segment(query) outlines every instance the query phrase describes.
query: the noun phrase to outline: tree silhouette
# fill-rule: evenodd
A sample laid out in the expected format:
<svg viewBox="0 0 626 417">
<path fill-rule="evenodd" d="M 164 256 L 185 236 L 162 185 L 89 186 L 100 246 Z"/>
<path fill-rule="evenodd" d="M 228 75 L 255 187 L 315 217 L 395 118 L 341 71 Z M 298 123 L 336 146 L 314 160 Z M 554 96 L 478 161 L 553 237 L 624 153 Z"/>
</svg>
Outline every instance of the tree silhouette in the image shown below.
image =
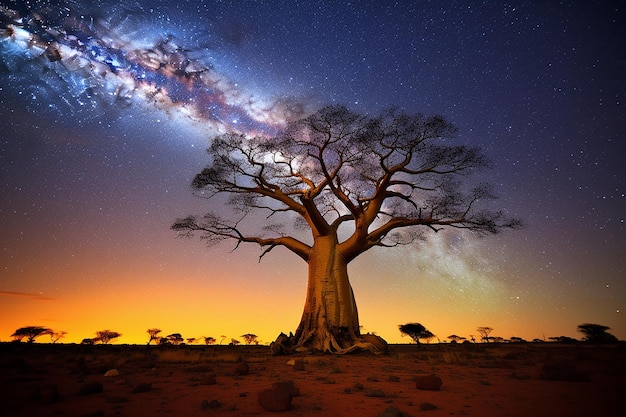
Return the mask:
<svg viewBox="0 0 626 417">
<path fill-rule="evenodd" d="M 489 327 L 479 327 L 476 329 L 479 334 L 480 334 L 481 338 L 484 342 L 489 343 L 490 338 L 490 334 L 493 330 L 493 328 Z"/>
<path fill-rule="evenodd" d="M 166 344 L 179 345 L 185 341 L 180 333 L 174 333 L 160 339 L 160 344 Z"/>
<path fill-rule="evenodd" d="M 240 341 L 234 338 L 231 338 L 231 343 L 230 341 L 229 345 L 236 346 L 240 344 Z"/>
<path fill-rule="evenodd" d="M 451 340 L 451 342 L 456 343 L 460 343 L 458 342 L 462 341 L 467 339 L 464 337 L 459 336 L 455 334 L 448 336 L 447 338 Z"/>
<path fill-rule="evenodd" d="M 171 227 L 182 235 L 198 235 L 210 244 L 231 240 L 238 246 L 242 243 L 253 243 L 263 247 L 261 258 L 277 247 L 286 248 L 308 264 L 308 289 L 301 321 L 293 337 L 281 335 L 273 345 L 273 351 L 292 352 L 297 348 L 343 353 L 359 349 L 386 350 L 386 343 L 376 336 L 360 334 L 357 307 L 348 277 L 348 264 L 364 252 L 376 247 L 391 247 L 408 244 L 424 238 L 427 231 L 436 232 L 446 227 L 468 230 L 481 234 L 495 234 L 505 228 L 517 228 L 521 223 L 497 211 L 490 211 L 482 204 L 494 198 L 489 186 L 482 184 L 472 188 L 459 180 L 490 164 L 478 148 L 450 144 L 456 129 L 440 116 L 426 117 L 420 114 L 409 115 L 390 108 L 373 117 L 356 114 L 341 106 L 328 106 L 306 118 L 290 123 L 283 132 L 275 137 L 252 137 L 231 133 L 214 137 L 208 151 L 211 162 L 192 180 L 192 188 L 198 196 L 212 200 L 227 196 L 226 203 L 234 207 L 225 214 L 210 212 L 202 216 L 190 216 L 176 220 Z M 291 218 L 296 220 L 293 235 L 287 234 L 282 225 Z M 311 234 L 304 239 L 303 229 Z"/>
<path fill-rule="evenodd" d="M 64 337 L 67 333 L 66 331 L 52 331 L 48 334 L 50 334 L 50 336 L 52 344 L 54 344 L 59 340 Z"/>
<path fill-rule="evenodd" d="M 429 340 L 435 337 L 433 333 L 426 329 L 422 324 L 418 323 L 406 323 L 408 324 L 399 325 L 399 329 L 402 335 L 407 335 L 413 339 L 416 344 L 420 345 L 420 339 L 425 339 Z"/>
<path fill-rule="evenodd" d="M 254 343 L 258 344 L 258 339 L 257 341 L 258 336 L 254 334 L 249 333 L 241 336 L 244 340 L 244 342 L 248 345 Z"/>
<path fill-rule="evenodd" d="M 159 338 L 158 334 L 161 333 L 161 329 L 155 328 L 150 328 L 152 329 L 148 329 L 147 332 L 148 333 L 150 338 L 149 337 L 148 345 L 154 341 L 156 345 L 157 344 L 159 340 Z"/>
<path fill-rule="evenodd" d="M 568 336 L 560 336 L 556 337 L 549 337 L 548 339 L 555 342 L 560 343 L 572 344 L 575 343 L 579 342 L 578 340 Z"/>
<path fill-rule="evenodd" d="M 211 345 L 216 343 L 216 339 L 212 337 L 204 337 L 204 343 L 207 345 Z"/>
<path fill-rule="evenodd" d="M 607 330 L 610 330 L 610 327 L 602 325 L 596 324 L 587 323 L 578 325 L 578 331 L 585 335 L 583 339 L 584 341 L 594 343 L 615 343 L 619 340 L 612 334 L 607 332 Z"/>
<path fill-rule="evenodd" d="M 37 337 L 44 335 L 50 335 L 53 331 L 48 328 L 40 326 L 25 326 L 17 329 L 11 336 L 16 340 L 21 341 L 26 338 L 27 343 L 33 343 Z"/>
<path fill-rule="evenodd" d="M 96 332 L 96 338 L 93 339 L 94 342 L 100 342 L 103 344 L 107 344 L 112 340 L 117 338 L 121 336 L 121 334 L 117 332 L 108 330 L 104 330 Z"/>
</svg>

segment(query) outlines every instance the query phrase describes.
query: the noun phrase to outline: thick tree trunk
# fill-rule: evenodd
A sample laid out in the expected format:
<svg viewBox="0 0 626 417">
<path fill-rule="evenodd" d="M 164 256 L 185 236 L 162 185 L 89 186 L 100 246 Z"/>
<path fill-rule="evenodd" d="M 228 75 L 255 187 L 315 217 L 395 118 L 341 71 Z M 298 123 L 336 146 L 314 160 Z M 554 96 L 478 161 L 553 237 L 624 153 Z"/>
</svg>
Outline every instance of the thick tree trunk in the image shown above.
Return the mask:
<svg viewBox="0 0 626 417">
<path fill-rule="evenodd" d="M 294 351 L 313 351 L 339 353 L 345 353 L 357 350 L 368 350 L 379 354 L 387 350 L 386 342 L 377 336 L 360 334 L 358 314 L 353 291 L 348 278 L 347 263 L 338 250 L 338 244 L 335 236 L 324 236 L 316 238 L 308 261 L 309 269 L 307 296 L 301 321 L 295 335 L 288 337 L 282 334 L 273 345 L 273 353 L 290 353 Z"/>
</svg>

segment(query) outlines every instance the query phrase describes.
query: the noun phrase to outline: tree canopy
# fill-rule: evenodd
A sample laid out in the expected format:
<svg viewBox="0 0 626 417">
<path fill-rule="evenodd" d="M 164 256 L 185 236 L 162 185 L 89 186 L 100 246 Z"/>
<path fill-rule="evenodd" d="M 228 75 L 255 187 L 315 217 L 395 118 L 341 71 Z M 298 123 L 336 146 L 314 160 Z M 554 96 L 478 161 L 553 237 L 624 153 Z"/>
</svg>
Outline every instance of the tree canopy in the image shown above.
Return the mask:
<svg viewBox="0 0 626 417">
<path fill-rule="evenodd" d="M 94 342 L 100 342 L 103 344 L 107 344 L 112 340 L 121 337 L 121 333 L 115 331 L 107 330 L 104 330 L 96 332 L 96 338 L 93 339 Z"/>
<path fill-rule="evenodd" d="M 585 341 L 593 343 L 614 343 L 618 341 L 618 340 L 613 334 L 609 333 L 610 327 L 598 324 L 589 323 L 585 323 L 578 326 L 578 331 L 585 335 L 584 340 Z"/>
<path fill-rule="evenodd" d="M 426 339 L 428 340 L 436 336 L 427 329 L 420 323 L 406 323 L 408 324 L 399 325 L 399 329 L 402 334 L 411 337 L 416 344 L 420 345 L 420 339 Z"/>
<path fill-rule="evenodd" d="M 20 341 L 26 337 L 28 343 L 33 343 L 37 337 L 44 335 L 53 335 L 53 330 L 45 327 L 39 326 L 25 326 L 18 329 L 10 336 Z"/>
<path fill-rule="evenodd" d="M 490 211 L 480 204 L 496 197 L 487 183 L 464 188 L 458 178 L 490 166 L 490 161 L 479 149 L 450 143 L 457 129 L 439 116 L 409 115 L 391 108 L 374 117 L 359 115 L 342 106 L 328 106 L 309 117 L 292 123 L 277 137 L 247 137 L 242 134 L 229 133 L 215 137 L 208 149 L 210 164 L 193 178 L 192 187 L 198 196 L 211 199 L 221 194 L 228 195 L 227 204 L 235 207 L 229 219 L 212 211 L 201 217 L 191 216 L 177 220 L 171 227 L 184 234 L 198 232 L 209 244 L 225 240 L 256 243 L 266 248 L 263 255 L 278 246 L 284 246 L 306 261 L 310 256 L 310 245 L 286 234 L 282 215 L 295 214 L 298 225 L 307 227 L 315 234 L 324 234 L 350 223 L 352 232 L 346 240 L 343 253 L 348 262 L 373 246 L 391 246 L 410 243 L 422 236 L 421 226 L 436 232 L 446 226 L 471 230 L 480 234 L 497 233 L 502 229 L 519 227 L 521 222 L 505 215 L 504 211 Z M 255 227 L 257 223 L 243 221 L 253 212 L 266 212 L 265 223 L 262 228 Z M 401 229 L 411 229 L 413 232 L 395 233 Z"/>
</svg>

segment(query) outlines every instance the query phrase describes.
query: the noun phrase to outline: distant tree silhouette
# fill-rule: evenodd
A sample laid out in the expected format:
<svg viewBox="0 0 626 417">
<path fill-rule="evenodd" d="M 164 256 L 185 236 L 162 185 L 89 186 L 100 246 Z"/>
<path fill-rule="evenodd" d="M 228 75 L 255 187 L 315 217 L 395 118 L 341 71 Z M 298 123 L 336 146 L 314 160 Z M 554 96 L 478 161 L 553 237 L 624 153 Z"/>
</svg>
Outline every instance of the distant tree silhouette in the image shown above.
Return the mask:
<svg viewBox="0 0 626 417">
<path fill-rule="evenodd" d="M 204 343 L 207 345 L 211 345 L 216 343 L 216 339 L 212 337 L 204 337 Z"/>
<path fill-rule="evenodd" d="M 160 344 L 164 344 L 179 345 L 185 341 L 180 333 L 174 333 L 160 339 Z"/>
<path fill-rule="evenodd" d="M 96 338 L 92 339 L 95 342 L 99 342 L 103 344 L 107 344 L 112 340 L 117 338 L 121 336 L 121 333 L 115 332 L 116 331 L 111 331 L 107 329 L 108 330 L 104 330 L 96 332 Z"/>
<path fill-rule="evenodd" d="M 476 329 L 479 334 L 480 334 L 481 338 L 484 342 L 489 343 L 490 338 L 490 334 L 493 330 L 493 328 L 489 327 L 479 327 Z"/>
<path fill-rule="evenodd" d="M 510 339 L 511 342 L 518 343 L 525 343 L 526 341 L 526 340 L 520 337 L 518 337 L 512 336 Z"/>
<path fill-rule="evenodd" d="M 148 333 L 150 337 L 148 343 L 148 345 L 154 341 L 156 345 L 157 344 L 159 340 L 159 338 L 158 334 L 161 333 L 162 330 L 157 328 L 150 328 L 152 329 L 148 329 L 147 332 Z"/>
<path fill-rule="evenodd" d="M 592 343 L 615 343 L 619 341 L 613 334 L 606 332 L 611 328 L 603 325 L 588 323 L 578 325 L 578 331 L 585 335 L 583 339 L 584 341 Z"/>
<path fill-rule="evenodd" d="M 17 329 L 11 336 L 17 341 L 21 341 L 26 338 L 27 343 L 33 343 L 37 337 L 44 335 L 50 335 L 53 331 L 48 328 L 40 326 L 25 326 Z"/>
<path fill-rule="evenodd" d="M 219 343 L 221 346 L 222 342 L 228 337 L 225 335 L 221 335 L 220 338 L 221 338 Z"/>
<path fill-rule="evenodd" d="M 95 342 L 95 338 L 85 338 L 81 341 L 81 345 L 93 345 Z"/>
<path fill-rule="evenodd" d="M 231 342 L 228 344 L 231 345 L 235 346 L 241 343 L 240 342 L 240 341 L 234 338 L 231 338 Z"/>
<path fill-rule="evenodd" d="M 454 334 L 446 337 L 452 341 L 450 342 L 457 343 L 467 339 L 464 337 L 462 337 Z"/>
<path fill-rule="evenodd" d="M 570 344 L 579 342 L 578 340 L 568 336 L 559 336 L 557 337 L 549 337 L 548 339 L 557 343 L 563 343 Z"/>
<path fill-rule="evenodd" d="M 187 344 L 191 344 L 195 343 L 197 339 L 193 337 L 189 338 L 186 338 L 186 342 Z"/>
<path fill-rule="evenodd" d="M 424 339 L 429 340 L 435 337 L 433 333 L 426 329 L 422 324 L 418 323 L 406 323 L 408 324 L 399 325 L 399 329 L 402 335 L 407 335 L 413 339 L 416 344 L 420 345 L 420 339 Z"/>
<path fill-rule="evenodd" d="M 66 331 L 52 331 L 50 334 L 50 336 L 52 344 L 56 343 L 59 340 L 64 337 L 67 333 Z"/>
<path fill-rule="evenodd" d="M 254 343 L 258 344 L 258 339 L 257 341 L 258 336 L 254 334 L 249 333 L 241 336 L 244 340 L 247 345 Z"/>
<path fill-rule="evenodd" d="M 360 334 L 357 306 L 348 276 L 348 264 L 372 248 L 406 246 L 423 239 L 427 233 L 453 228 L 473 231 L 477 234 L 495 234 L 505 229 L 519 228 L 520 222 L 507 216 L 504 211 L 490 210 L 484 205 L 495 198 L 489 186 L 483 183 L 474 187 L 464 180 L 491 164 L 480 149 L 453 143 L 456 128 L 440 116 L 427 117 L 420 114 L 408 114 L 393 108 L 382 111 L 377 115 L 356 113 L 343 106 L 328 106 L 307 117 L 290 123 L 275 137 L 253 137 L 231 132 L 212 138 L 208 149 L 209 163 L 192 181 L 193 192 L 208 201 L 212 210 L 217 204 L 229 204 L 233 210 L 216 210 L 203 215 L 178 218 L 171 228 L 186 236 L 198 235 L 211 245 L 230 239 L 237 246 L 246 243 L 258 244 L 263 250 L 261 258 L 279 246 L 286 249 L 308 264 L 308 286 L 300 325 L 292 336 L 281 334 L 272 348 L 273 353 L 290 353 L 299 348 L 325 352 L 345 353 L 355 350 L 385 351 L 387 344 L 377 336 Z M 298 231 L 290 235 L 285 228 L 286 223 L 296 218 Z M 303 240 L 304 229 L 308 236 Z"/>
</svg>

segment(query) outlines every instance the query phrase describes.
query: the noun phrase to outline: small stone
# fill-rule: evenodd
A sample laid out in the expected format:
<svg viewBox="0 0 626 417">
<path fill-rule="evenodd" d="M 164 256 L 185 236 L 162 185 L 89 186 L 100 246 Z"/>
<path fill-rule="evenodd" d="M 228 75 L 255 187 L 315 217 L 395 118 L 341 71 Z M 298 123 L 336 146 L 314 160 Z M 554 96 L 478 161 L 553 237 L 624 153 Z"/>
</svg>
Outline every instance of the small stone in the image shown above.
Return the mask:
<svg viewBox="0 0 626 417">
<path fill-rule="evenodd" d="M 249 371 L 249 365 L 244 361 L 240 362 L 238 362 L 236 366 L 234 371 L 235 375 L 238 375 L 242 376 L 244 375 L 248 375 Z"/>
<path fill-rule="evenodd" d="M 410 417 L 410 415 L 406 413 L 399 410 L 398 408 L 394 407 L 388 407 L 388 408 L 378 415 L 378 417 Z"/>
<path fill-rule="evenodd" d="M 274 390 L 286 390 L 293 397 L 295 397 L 300 396 L 300 392 L 299 388 L 294 385 L 292 381 L 281 381 L 273 383 L 272 388 Z"/>
<path fill-rule="evenodd" d="M 262 391 L 258 394 L 258 402 L 261 407 L 267 411 L 277 412 L 290 410 L 291 406 L 292 397 L 288 390 L 281 389 L 277 390 L 271 389 L 266 390 Z"/>
<path fill-rule="evenodd" d="M 201 404 L 201 408 L 204 409 L 215 409 L 219 408 L 222 404 L 217 400 L 214 399 L 210 401 L 206 400 L 202 400 Z"/>
<path fill-rule="evenodd" d="M 419 407 L 421 411 L 430 411 L 435 410 L 439 407 L 431 403 L 426 402 L 422 403 L 421 403 Z"/>
<path fill-rule="evenodd" d="M 385 392 L 379 389 L 369 389 L 365 391 L 365 396 L 368 397 L 385 397 Z"/>
<path fill-rule="evenodd" d="M 419 376 L 415 378 L 416 388 L 422 390 L 440 390 L 442 385 L 442 379 L 434 374 L 427 376 Z"/>
<path fill-rule="evenodd" d="M 120 375 L 119 371 L 116 369 L 111 369 L 104 373 L 104 376 L 107 377 L 116 377 Z"/>
</svg>

